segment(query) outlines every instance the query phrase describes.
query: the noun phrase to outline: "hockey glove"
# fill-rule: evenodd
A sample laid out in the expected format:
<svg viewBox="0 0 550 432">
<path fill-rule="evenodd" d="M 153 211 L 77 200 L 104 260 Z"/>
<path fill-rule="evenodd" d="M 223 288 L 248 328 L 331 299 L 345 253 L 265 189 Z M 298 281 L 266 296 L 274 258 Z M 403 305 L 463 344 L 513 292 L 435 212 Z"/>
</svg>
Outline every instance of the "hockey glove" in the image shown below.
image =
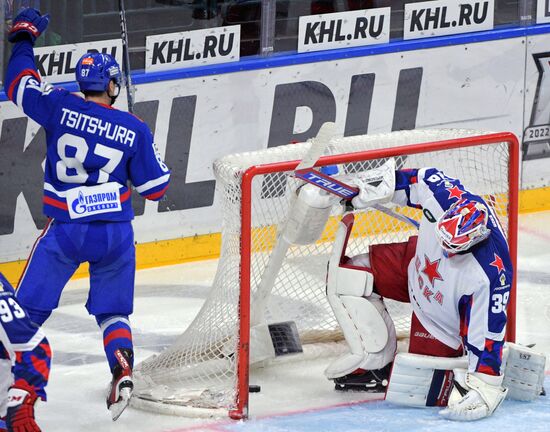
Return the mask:
<svg viewBox="0 0 550 432">
<path fill-rule="evenodd" d="M 34 418 L 34 406 L 38 397 L 32 387 L 26 385 L 16 384 L 9 389 L 8 396 L 8 400 L 6 422 L 8 432 L 41 432 Z"/>
<path fill-rule="evenodd" d="M 440 415 L 450 420 L 465 421 L 471 421 L 489 417 L 500 405 L 505 398 L 508 390 L 501 386 L 503 377 L 501 376 L 493 376 L 481 373 L 472 373 L 462 369 L 454 369 L 454 387 L 450 396 L 447 408 L 441 411 Z"/>
<path fill-rule="evenodd" d="M 363 209 L 378 204 L 386 203 L 390 201 L 395 191 L 395 160 L 392 157 L 381 166 L 355 175 L 346 182 L 349 185 L 359 187 L 359 194 L 352 199 L 352 204 L 355 209 Z"/>
<path fill-rule="evenodd" d="M 15 43 L 25 39 L 30 40 L 33 45 L 38 37 L 46 30 L 49 22 L 49 14 L 41 15 L 38 10 L 31 8 L 25 8 L 14 18 L 12 27 L 9 32 L 8 38 L 9 42 Z"/>
</svg>

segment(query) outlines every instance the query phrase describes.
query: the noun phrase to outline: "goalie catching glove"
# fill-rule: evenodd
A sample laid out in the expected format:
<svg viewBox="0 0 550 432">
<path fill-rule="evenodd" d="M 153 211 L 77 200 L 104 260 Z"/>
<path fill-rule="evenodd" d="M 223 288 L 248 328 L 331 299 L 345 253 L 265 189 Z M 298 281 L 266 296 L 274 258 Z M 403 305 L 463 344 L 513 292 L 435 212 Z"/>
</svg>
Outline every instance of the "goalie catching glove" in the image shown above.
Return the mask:
<svg viewBox="0 0 550 432">
<path fill-rule="evenodd" d="M 481 373 L 473 372 L 468 372 L 464 369 L 454 369 L 454 387 L 450 396 L 447 408 L 441 411 L 440 415 L 451 420 L 466 421 L 471 421 L 481 419 L 490 416 L 500 405 L 505 399 L 508 389 L 502 387 L 503 376 L 493 376 Z"/>
</svg>

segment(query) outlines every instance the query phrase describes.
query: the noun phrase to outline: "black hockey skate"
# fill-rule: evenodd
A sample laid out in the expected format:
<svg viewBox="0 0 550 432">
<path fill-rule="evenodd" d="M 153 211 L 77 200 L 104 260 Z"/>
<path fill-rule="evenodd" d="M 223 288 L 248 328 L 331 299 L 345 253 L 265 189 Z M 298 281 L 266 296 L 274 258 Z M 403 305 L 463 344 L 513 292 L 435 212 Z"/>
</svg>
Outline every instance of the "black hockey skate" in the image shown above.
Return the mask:
<svg viewBox="0 0 550 432">
<path fill-rule="evenodd" d="M 120 349 L 115 352 L 118 362 L 113 371 L 113 377 L 110 386 L 106 402 L 107 402 L 107 407 L 111 412 L 113 422 L 117 420 L 128 405 L 131 397 L 134 385 L 133 384 L 131 362 L 133 358 L 133 351 L 129 349 Z"/>
<path fill-rule="evenodd" d="M 335 390 L 342 391 L 363 391 L 373 393 L 384 393 L 388 385 L 392 366 L 392 362 L 380 369 L 374 370 L 366 370 L 352 373 L 339 378 L 334 379 L 335 385 Z"/>
</svg>

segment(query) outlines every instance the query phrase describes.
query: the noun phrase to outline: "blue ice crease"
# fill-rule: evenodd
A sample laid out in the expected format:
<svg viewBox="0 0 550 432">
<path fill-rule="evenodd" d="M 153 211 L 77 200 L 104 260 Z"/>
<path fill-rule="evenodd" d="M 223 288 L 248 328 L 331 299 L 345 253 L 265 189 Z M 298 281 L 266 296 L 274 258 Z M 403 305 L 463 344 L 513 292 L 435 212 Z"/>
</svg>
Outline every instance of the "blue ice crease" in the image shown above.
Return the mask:
<svg viewBox="0 0 550 432">
<path fill-rule="evenodd" d="M 257 419 L 253 418 L 245 422 L 224 425 L 215 429 L 219 431 L 274 432 L 335 432 L 400 431 L 404 432 L 429 431 L 459 432 L 489 430 L 501 432 L 508 431 L 531 432 L 546 432 L 550 430 L 550 395 L 531 402 L 505 401 L 492 417 L 474 422 L 456 422 L 439 418 L 439 408 L 414 409 L 401 407 L 382 401 L 370 402 L 332 408 Z M 546 377 L 545 388 L 550 389 L 550 378 Z"/>
</svg>

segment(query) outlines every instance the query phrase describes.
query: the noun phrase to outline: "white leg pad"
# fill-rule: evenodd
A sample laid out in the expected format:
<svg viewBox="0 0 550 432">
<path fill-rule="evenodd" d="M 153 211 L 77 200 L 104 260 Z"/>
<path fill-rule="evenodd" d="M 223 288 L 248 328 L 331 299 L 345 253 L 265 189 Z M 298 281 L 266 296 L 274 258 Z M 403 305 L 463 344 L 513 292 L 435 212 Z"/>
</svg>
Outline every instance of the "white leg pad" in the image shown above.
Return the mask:
<svg viewBox="0 0 550 432">
<path fill-rule="evenodd" d="M 4 417 L 6 415 L 7 403 L 7 396 L 9 387 L 13 384 L 13 376 L 11 371 L 12 367 L 12 361 L 3 359 L 0 362 L 0 417 Z"/>
<path fill-rule="evenodd" d="M 334 247 L 329 264 L 327 283 L 327 297 L 350 349 L 350 353 L 335 360 L 325 371 L 326 378 L 333 379 L 342 377 L 353 372 L 357 369 L 373 370 L 382 368 L 392 361 L 396 351 L 396 336 L 394 324 L 380 296 L 373 294 L 373 275 L 366 269 L 343 265 L 346 243 L 353 224 L 353 215 L 347 215 L 342 221 L 336 236 Z"/>
<path fill-rule="evenodd" d="M 511 343 L 505 343 L 504 356 L 505 361 L 503 387 L 508 388 L 507 398 L 515 400 L 526 401 L 531 401 L 539 397 L 542 391 L 545 373 L 546 356 L 530 348 Z"/>
<path fill-rule="evenodd" d="M 405 353 L 398 353 L 395 358 L 388 388 L 386 395 L 386 400 L 396 404 L 416 407 L 437 406 L 446 406 L 453 386 L 453 368 L 466 368 L 468 364 L 466 357 L 452 358 L 447 358 Z"/>
</svg>

